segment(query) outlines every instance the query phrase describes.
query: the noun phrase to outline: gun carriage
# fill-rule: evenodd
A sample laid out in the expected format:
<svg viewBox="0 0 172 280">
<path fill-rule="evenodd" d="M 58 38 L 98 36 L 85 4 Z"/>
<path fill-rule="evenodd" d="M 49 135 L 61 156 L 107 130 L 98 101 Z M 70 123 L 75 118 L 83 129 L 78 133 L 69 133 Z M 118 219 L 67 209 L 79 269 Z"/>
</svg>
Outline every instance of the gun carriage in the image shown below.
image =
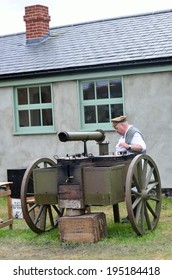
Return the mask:
<svg viewBox="0 0 172 280">
<path fill-rule="evenodd" d="M 84 144 L 84 152 L 80 154 L 75 154 L 71 156 L 62 157 L 54 156 L 55 160 L 44 158 L 37 159 L 31 163 L 26 170 L 22 181 L 21 190 L 21 202 L 24 219 L 33 232 L 41 233 L 57 228 L 59 219 L 66 210 L 67 215 L 82 215 L 87 207 L 112 205 L 114 217 L 114 222 L 120 222 L 119 208 L 118 204 L 125 201 L 128 215 L 131 225 L 137 235 L 142 235 L 155 229 L 159 220 L 161 208 L 161 183 L 158 169 L 154 161 L 150 156 L 142 154 L 137 155 L 129 153 L 117 155 L 103 155 L 100 150 L 100 156 L 94 156 L 87 151 L 87 141 L 94 140 L 101 145 L 105 139 L 104 131 L 98 130 L 94 132 L 60 132 L 58 135 L 60 142 L 77 141 L 82 141 Z"/>
</svg>

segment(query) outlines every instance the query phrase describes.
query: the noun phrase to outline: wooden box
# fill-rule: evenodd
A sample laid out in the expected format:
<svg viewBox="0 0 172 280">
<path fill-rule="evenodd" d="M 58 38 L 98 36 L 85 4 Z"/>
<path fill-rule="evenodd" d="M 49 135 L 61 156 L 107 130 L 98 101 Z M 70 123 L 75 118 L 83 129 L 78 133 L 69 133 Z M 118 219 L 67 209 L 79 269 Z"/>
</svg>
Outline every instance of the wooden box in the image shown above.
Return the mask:
<svg viewBox="0 0 172 280">
<path fill-rule="evenodd" d="M 68 242 L 75 242 L 82 243 L 80 242 L 89 243 L 93 243 L 98 241 L 102 238 L 106 236 L 107 236 L 107 226 L 105 213 L 101 212 L 96 212 L 94 213 L 90 213 L 78 216 L 69 217 L 67 216 L 61 217 L 59 220 L 59 225 L 60 237 L 61 241 Z"/>
<path fill-rule="evenodd" d="M 122 163 L 121 165 L 115 166 L 100 166 L 84 167 L 83 170 L 84 193 L 84 201 L 86 205 L 92 205 L 96 206 L 104 205 L 102 206 L 116 204 L 120 202 L 124 201 L 124 166 Z"/>
<path fill-rule="evenodd" d="M 60 208 L 70 208 L 79 209 L 84 208 L 83 197 L 83 193 L 80 184 L 60 184 L 58 188 L 58 204 Z"/>
</svg>

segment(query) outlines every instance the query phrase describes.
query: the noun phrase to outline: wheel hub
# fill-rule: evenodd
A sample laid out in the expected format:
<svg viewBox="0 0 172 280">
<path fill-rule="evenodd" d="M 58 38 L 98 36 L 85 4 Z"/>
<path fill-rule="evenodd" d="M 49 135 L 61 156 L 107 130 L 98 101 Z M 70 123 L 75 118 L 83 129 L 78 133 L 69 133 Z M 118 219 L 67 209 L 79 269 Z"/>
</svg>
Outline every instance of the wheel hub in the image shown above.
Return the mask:
<svg viewBox="0 0 172 280">
<path fill-rule="evenodd" d="M 146 190 L 142 190 L 141 195 L 142 200 L 147 200 L 148 198 L 148 194 Z"/>
</svg>

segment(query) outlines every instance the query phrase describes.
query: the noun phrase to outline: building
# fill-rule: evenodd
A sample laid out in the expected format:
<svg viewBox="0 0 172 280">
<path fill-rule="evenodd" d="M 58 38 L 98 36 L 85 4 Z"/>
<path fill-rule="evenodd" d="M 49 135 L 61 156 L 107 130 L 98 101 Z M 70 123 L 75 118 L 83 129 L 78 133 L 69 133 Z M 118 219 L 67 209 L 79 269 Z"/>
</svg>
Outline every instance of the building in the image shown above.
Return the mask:
<svg viewBox="0 0 172 280">
<path fill-rule="evenodd" d="M 25 7 L 24 20 L 26 24 L 26 32 L 8 35 L 0 37 L 0 127 L 1 135 L 0 158 L 0 174 L 1 180 L 6 180 L 7 169 L 25 168 L 36 158 L 47 157 L 51 158 L 55 155 L 61 156 L 83 152 L 83 143 L 73 142 L 61 143 L 58 138 L 58 132 L 63 131 L 94 131 L 102 128 L 106 134 L 106 141 L 109 141 L 109 153 L 113 153 L 115 145 L 119 136 L 115 135 L 110 119 L 120 114 L 126 114 L 129 122 L 140 128 L 145 136 L 148 154 L 155 160 L 160 172 L 163 188 L 172 188 L 172 178 L 170 161 L 172 157 L 172 152 L 170 147 L 172 136 L 171 109 L 172 99 L 172 10 L 115 18 L 59 27 L 49 28 L 50 16 L 47 7 L 40 5 Z M 93 141 L 89 141 L 88 146 L 89 152 L 98 155 L 98 145 Z"/>
</svg>

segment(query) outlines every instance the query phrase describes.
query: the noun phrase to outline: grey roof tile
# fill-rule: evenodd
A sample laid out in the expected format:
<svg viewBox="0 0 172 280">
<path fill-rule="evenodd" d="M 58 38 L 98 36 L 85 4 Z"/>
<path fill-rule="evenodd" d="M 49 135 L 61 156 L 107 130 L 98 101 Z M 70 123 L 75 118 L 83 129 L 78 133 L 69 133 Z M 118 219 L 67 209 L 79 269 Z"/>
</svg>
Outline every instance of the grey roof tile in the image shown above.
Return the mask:
<svg viewBox="0 0 172 280">
<path fill-rule="evenodd" d="M 49 38 L 45 41 L 36 45 L 26 45 L 25 33 L 14 34 L 0 37 L 0 75 L 32 72 L 37 71 L 48 71 L 54 69 L 62 70 L 74 67 L 85 67 L 89 66 L 113 63 L 133 62 L 139 60 L 147 60 L 159 58 L 172 57 L 172 10 L 155 13 L 145 14 L 111 19 L 66 26 L 51 28 Z"/>
</svg>

